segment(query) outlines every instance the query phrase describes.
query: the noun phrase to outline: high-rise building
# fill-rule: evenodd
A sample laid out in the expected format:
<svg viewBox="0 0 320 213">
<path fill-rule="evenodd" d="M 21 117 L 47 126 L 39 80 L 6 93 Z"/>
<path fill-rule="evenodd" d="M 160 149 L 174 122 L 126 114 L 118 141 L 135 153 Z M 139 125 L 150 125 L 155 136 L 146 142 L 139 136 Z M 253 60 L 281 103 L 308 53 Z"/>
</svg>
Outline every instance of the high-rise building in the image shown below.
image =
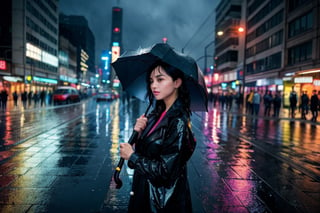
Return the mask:
<svg viewBox="0 0 320 213">
<path fill-rule="evenodd" d="M 29 91 L 52 90 L 57 83 L 58 59 L 58 20 L 58 0 L 39 1 L 21 0 L 6 0 L 1 2 L 0 13 L 1 22 L 0 27 L 0 62 L 4 65 L 0 71 L 0 85 L 1 89 L 6 89 L 10 94 L 14 91 L 20 93 L 24 91 Z"/>
<path fill-rule="evenodd" d="M 228 92 L 240 91 L 240 80 L 243 67 L 240 63 L 241 53 L 241 42 L 244 38 L 243 26 L 241 21 L 242 13 L 242 0 L 232 0 L 230 1 L 220 1 L 220 2 L 216 9 L 216 23 L 215 30 L 216 28 L 215 45 L 215 58 L 214 56 L 215 64 L 213 82 L 214 85 L 212 89 L 214 93 L 227 91 Z"/>
<path fill-rule="evenodd" d="M 81 16 L 72 15 L 68 16 L 60 13 L 60 21 L 59 26 L 60 34 L 67 39 L 76 47 L 77 51 L 77 74 L 78 82 L 82 87 L 79 89 L 84 89 L 89 86 L 96 84 L 96 79 L 95 56 L 95 39 L 93 34 L 88 25 L 88 22 L 85 17 Z"/>
<path fill-rule="evenodd" d="M 258 89 L 262 95 L 268 90 L 276 91 L 281 89 L 282 85 L 282 81 L 280 73 L 284 66 L 284 61 L 283 61 L 285 46 L 284 47 L 285 23 L 285 1 L 281 0 L 250 0 L 247 5 L 247 24 L 245 54 L 245 81 L 247 89 Z"/>
<path fill-rule="evenodd" d="M 58 84 L 61 85 L 65 85 L 70 86 L 77 87 L 78 83 L 77 72 L 77 48 L 66 38 L 61 35 L 59 37 L 59 68 L 58 77 L 59 81 Z"/>
<path fill-rule="evenodd" d="M 289 106 L 289 95 L 292 90 L 296 91 L 298 95 L 302 95 L 302 92 L 306 92 L 309 97 L 312 95 L 312 91 L 316 89 L 319 94 L 320 90 L 320 15 L 320 0 L 286 0 L 285 33 L 285 41 L 284 45 L 285 49 L 285 53 L 283 58 L 284 68 L 280 74 L 283 80 L 283 88 L 284 102 L 285 106 Z"/>
<path fill-rule="evenodd" d="M 121 48 L 122 46 L 122 20 L 123 12 L 122 8 L 118 7 L 113 7 L 112 10 L 112 21 L 111 38 L 111 47 L 114 46 L 114 42 L 118 43 Z"/>
<path fill-rule="evenodd" d="M 113 62 L 117 60 L 117 58 L 121 55 L 122 47 L 123 49 L 122 42 L 122 30 L 123 32 L 122 25 L 123 9 L 119 7 L 113 7 L 112 10 L 112 14 L 111 37 L 111 41 L 110 45 L 111 53 L 111 61 L 109 62 Z M 109 76 L 110 83 L 113 85 L 113 82 L 116 77 L 115 72 L 112 70 L 108 76 Z"/>
<path fill-rule="evenodd" d="M 282 92 L 284 105 L 288 107 L 290 91 L 295 90 L 299 96 L 305 91 L 310 96 L 313 90 L 320 91 L 320 55 L 319 51 L 320 45 L 320 4 L 319 0 L 249 0 L 247 7 L 247 31 L 245 57 L 245 63 L 246 67 L 245 80 L 247 88 L 259 90 L 262 95 L 268 90 L 275 92 Z"/>
</svg>

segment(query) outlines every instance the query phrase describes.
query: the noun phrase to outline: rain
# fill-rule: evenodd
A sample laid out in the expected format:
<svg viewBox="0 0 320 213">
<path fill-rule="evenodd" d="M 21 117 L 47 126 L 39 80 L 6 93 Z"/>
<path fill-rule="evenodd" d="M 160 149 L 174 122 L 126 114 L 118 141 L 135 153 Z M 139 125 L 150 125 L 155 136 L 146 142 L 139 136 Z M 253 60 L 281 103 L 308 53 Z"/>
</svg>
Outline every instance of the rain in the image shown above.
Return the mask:
<svg viewBox="0 0 320 213">
<path fill-rule="evenodd" d="M 121 170 L 116 171 L 120 158 L 120 144 L 128 142 L 133 133 L 134 124 L 150 105 L 152 110 L 155 104 L 145 97 L 145 76 L 135 76 L 124 68 L 123 77 L 129 86 L 134 82 L 142 91 L 123 91 L 124 80 L 112 70 L 113 81 L 104 81 L 103 77 L 106 72 L 101 65 L 101 53 L 109 49 L 112 37 L 112 7 L 123 7 L 123 46 L 126 51 L 134 51 L 149 47 L 156 43 L 172 45 L 174 50 L 183 56 L 192 56 L 192 66 L 196 71 L 197 81 L 190 77 L 184 81 L 193 83 L 195 94 L 189 101 L 201 100 L 198 108 L 191 113 L 191 129 L 197 144 L 186 167 L 192 202 L 192 212 L 199 213 L 224 212 L 268 212 L 293 212 L 314 213 L 320 210 L 320 116 L 312 117 L 311 100 L 305 112 L 299 101 L 292 112 L 288 88 L 311 96 L 315 87 L 320 92 L 319 71 L 317 67 L 303 68 L 304 61 L 298 61 L 300 68 L 315 74 L 312 79 L 300 70 L 294 75 L 283 76 L 281 86 L 266 78 L 259 81 L 241 82 L 213 84 L 223 76 L 215 75 L 217 69 L 202 70 L 203 64 L 205 68 L 220 57 L 213 57 L 216 27 L 216 9 L 220 2 L 207 0 L 197 1 L 190 0 L 178 1 L 126 1 L 122 0 L 112 1 L 61 0 L 55 2 L 62 14 L 84 16 L 94 36 L 94 75 L 90 76 L 87 67 L 88 52 L 74 48 L 73 43 L 62 39 L 58 41 L 69 47 L 72 53 L 81 52 L 81 76 L 75 69 L 77 57 L 59 58 L 59 64 L 55 68 L 55 51 L 48 44 L 56 39 L 40 29 L 45 25 L 52 27 L 43 13 L 32 13 L 39 23 L 34 22 L 32 18 L 25 19 L 25 26 L 30 27 L 24 39 L 32 42 L 8 50 L 5 38 L 0 40 L 0 213 L 41 212 L 51 212 L 118 213 L 127 212 L 130 198 L 136 195 L 132 190 L 134 172 L 125 160 Z M 278 115 L 272 102 L 269 114 L 265 112 L 266 106 L 263 93 L 268 91 L 275 95 L 281 93 L 282 102 Z M 242 91 L 247 93 L 262 88 L 258 111 L 254 111 L 249 102 L 249 95 L 240 97 L 236 95 Z M 44 5 L 50 7 L 50 1 L 23 1 L 31 12 Z M 300 54 L 306 53 L 308 49 L 294 46 L 288 60 L 294 63 L 294 56 L 299 54 L 299 60 L 305 59 Z M 260 64 L 252 59 L 251 75 Z M 57 97 L 56 90 L 62 87 L 68 92 Z M 117 171 L 123 185 L 117 185 L 114 175 Z M 113 69 L 124 58 L 125 54 L 112 63 Z M 17 51 L 24 60 L 15 64 Z M 245 1 L 258 6 L 264 1 Z M 266 64 L 272 66 L 272 58 L 268 58 Z M 22 6 L 14 1 L 15 10 Z M 258 86 L 258 82 L 274 84 Z M 148 61 L 148 70 L 155 64 Z M 39 93 L 46 91 L 45 100 Z M 18 92 L 18 99 L 14 100 L 14 92 Z M 220 90 L 214 95 L 215 86 Z M 266 1 L 280 4 L 282 1 Z M 293 1 L 310 3 L 316 1 Z M 257 74 L 263 76 L 268 70 Z M 250 55 L 254 48 L 246 52 Z M 251 57 L 259 57 L 258 52 Z M 9 3 L 3 3 L 7 9 Z M 238 70 L 241 64 L 233 69 Z"/>
</svg>

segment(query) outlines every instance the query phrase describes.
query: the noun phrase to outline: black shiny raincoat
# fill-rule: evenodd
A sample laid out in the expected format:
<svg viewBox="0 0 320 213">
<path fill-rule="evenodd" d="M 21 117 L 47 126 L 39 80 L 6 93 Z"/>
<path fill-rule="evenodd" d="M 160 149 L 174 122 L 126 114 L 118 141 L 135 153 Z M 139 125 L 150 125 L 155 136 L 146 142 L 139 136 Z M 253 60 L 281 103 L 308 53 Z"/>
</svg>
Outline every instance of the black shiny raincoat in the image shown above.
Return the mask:
<svg viewBox="0 0 320 213">
<path fill-rule="evenodd" d="M 192 212 L 191 198 L 187 176 L 187 162 L 195 149 L 196 143 L 190 128 L 189 116 L 183 109 L 181 102 L 177 99 L 167 112 L 165 116 L 152 133 L 147 135 L 149 131 L 159 119 L 159 115 L 150 115 L 147 126 L 140 138 L 136 142 L 134 155 L 133 153 L 128 162 L 129 167 L 134 169 L 134 174 L 132 188 L 133 195 L 130 198 L 128 212 L 182 212 Z"/>
</svg>

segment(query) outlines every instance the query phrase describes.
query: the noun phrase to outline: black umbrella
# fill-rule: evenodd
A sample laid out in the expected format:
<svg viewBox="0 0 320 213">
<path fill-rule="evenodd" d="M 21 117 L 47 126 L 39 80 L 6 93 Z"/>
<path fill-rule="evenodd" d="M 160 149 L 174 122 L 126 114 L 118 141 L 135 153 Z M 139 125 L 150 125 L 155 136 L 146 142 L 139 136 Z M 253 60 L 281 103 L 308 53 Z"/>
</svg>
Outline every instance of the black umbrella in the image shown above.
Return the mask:
<svg viewBox="0 0 320 213">
<path fill-rule="evenodd" d="M 145 49 L 141 49 L 137 51 L 125 54 L 119 57 L 112 65 L 121 83 L 123 88 L 128 94 L 136 97 L 144 101 L 147 89 L 146 86 L 146 73 L 160 60 L 180 70 L 184 73 L 187 80 L 187 86 L 190 92 L 190 106 L 192 111 L 207 111 L 208 95 L 202 71 L 200 69 L 194 59 L 186 55 L 179 53 L 166 43 L 159 43 L 149 48 Z"/>
</svg>

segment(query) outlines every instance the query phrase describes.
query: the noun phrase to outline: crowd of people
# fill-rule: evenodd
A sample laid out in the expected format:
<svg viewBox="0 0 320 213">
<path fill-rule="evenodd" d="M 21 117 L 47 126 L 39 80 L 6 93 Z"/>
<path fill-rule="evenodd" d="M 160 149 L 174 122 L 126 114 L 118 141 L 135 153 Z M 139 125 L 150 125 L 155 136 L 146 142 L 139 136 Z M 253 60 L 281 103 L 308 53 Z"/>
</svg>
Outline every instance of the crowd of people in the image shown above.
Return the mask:
<svg viewBox="0 0 320 213">
<path fill-rule="evenodd" d="M 302 113 L 301 114 L 301 118 L 307 120 L 306 116 L 309 112 L 310 110 L 312 116 L 311 121 L 315 122 L 317 121 L 318 113 L 319 109 L 320 111 L 320 101 L 319 97 L 320 95 L 320 91 L 313 90 L 311 97 L 308 96 L 307 91 L 304 91 L 300 97 L 300 102 L 297 94 L 295 91 L 291 91 L 289 99 L 290 103 L 290 114 L 291 118 L 295 118 L 296 112 L 298 107 L 298 112 Z"/>
<path fill-rule="evenodd" d="M 20 94 L 18 94 L 15 90 L 12 94 L 12 98 L 14 105 L 14 107 L 18 107 L 19 97 L 20 99 L 23 107 L 26 108 L 33 106 L 34 107 L 43 106 L 52 104 L 52 92 L 43 90 L 41 91 L 34 91 L 36 92 L 31 91 L 29 92 L 25 91 Z M 3 89 L 0 94 L 0 105 L 2 110 L 6 110 L 7 106 L 7 103 L 9 95 L 7 91 L 8 90 Z"/>
<path fill-rule="evenodd" d="M 246 96 L 246 111 L 247 113 L 251 113 L 253 115 L 258 115 L 260 111 L 260 106 L 262 102 L 264 106 L 264 116 L 268 116 L 279 117 L 281 107 L 282 103 L 282 99 L 281 95 L 279 91 L 274 92 L 272 95 L 272 91 L 266 91 L 266 92 L 261 98 L 261 96 L 257 90 L 251 90 Z M 272 114 L 270 113 L 273 112 Z"/>
<path fill-rule="evenodd" d="M 280 91 L 271 91 L 269 90 L 262 94 L 257 90 L 252 90 L 247 94 L 243 100 L 243 95 L 240 93 L 227 92 L 217 93 L 213 93 L 209 94 L 209 101 L 212 102 L 213 107 L 219 107 L 226 110 L 231 110 L 234 102 L 239 110 L 244 100 L 245 105 L 245 113 L 258 116 L 262 110 L 261 115 L 268 117 L 279 117 L 280 113 L 283 103 L 283 97 Z M 297 113 L 301 113 L 301 118 L 307 120 L 306 114 L 307 116 L 310 111 L 312 116 L 311 121 L 316 122 L 320 108 L 320 90 L 318 93 L 315 89 L 312 94 L 310 98 L 305 90 L 299 98 L 296 92 L 292 91 L 289 98 L 290 105 L 289 110 L 289 115 L 291 118 L 295 118 Z"/>
</svg>

